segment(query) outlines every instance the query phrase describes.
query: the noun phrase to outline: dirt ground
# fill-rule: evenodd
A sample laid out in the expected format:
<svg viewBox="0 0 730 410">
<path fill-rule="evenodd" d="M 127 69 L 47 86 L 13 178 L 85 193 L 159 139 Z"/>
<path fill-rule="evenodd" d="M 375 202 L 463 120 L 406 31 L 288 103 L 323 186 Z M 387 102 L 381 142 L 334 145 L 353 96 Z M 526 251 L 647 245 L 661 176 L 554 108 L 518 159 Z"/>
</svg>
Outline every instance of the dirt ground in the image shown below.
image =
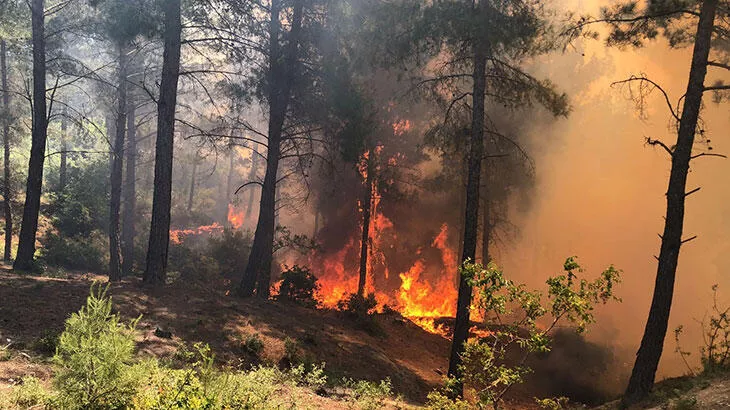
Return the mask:
<svg viewBox="0 0 730 410">
<path fill-rule="evenodd" d="M 264 343 L 261 360 L 275 365 L 284 357 L 286 338 L 295 341 L 304 357 L 314 363 L 324 362 L 331 376 L 377 381 L 389 377 L 396 391 L 412 402 L 423 402 L 429 391 L 439 385 L 446 370 L 449 342 L 444 337 L 427 332 L 396 314 L 382 315 L 377 318 L 383 335 L 372 335 L 358 328 L 338 312 L 307 309 L 303 307 L 236 298 L 225 291 L 204 290 L 203 286 L 174 284 L 157 293 L 142 288 L 138 280 L 133 278 L 111 286 L 110 290 L 116 311 L 128 319 L 141 318 L 139 323 L 140 339 L 138 345 L 141 354 L 151 354 L 161 357 L 173 356 L 183 342 L 190 346 L 197 341 L 209 344 L 222 364 L 233 366 L 250 363 L 252 359 L 243 346 L 248 335 L 258 334 Z M 18 360 L 0 362 L 0 383 L 10 383 L 24 375 L 31 374 L 47 380 L 51 370 L 37 356 L 46 336 L 59 334 L 67 317 L 81 307 L 94 280 L 105 282 L 107 278 L 88 274 L 66 273 L 60 278 L 21 276 L 10 273 L 8 265 L 0 268 L 0 341 L 10 342 Z M 156 336 L 155 329 L 173 333 L 171 339 Z"/>
</svg>

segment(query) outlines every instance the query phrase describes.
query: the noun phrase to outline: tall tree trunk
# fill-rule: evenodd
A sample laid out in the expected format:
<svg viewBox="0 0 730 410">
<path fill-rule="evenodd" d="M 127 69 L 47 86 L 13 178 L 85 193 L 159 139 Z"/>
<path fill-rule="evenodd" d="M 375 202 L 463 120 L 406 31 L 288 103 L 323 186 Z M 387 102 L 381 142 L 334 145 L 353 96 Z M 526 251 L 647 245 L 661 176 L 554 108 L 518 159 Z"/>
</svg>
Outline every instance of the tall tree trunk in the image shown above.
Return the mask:
<svg viewBox="0 0 730 410">
<path fill-rule="evenodd" d="M 189 214 L 192 211 L 195 193 L 196 178 L 198 163 L 197 152 L 194 159 L 193 164 L 191 179 L 188 196 L 188 200 L 186 209 Z"/>
<path fill-rule="evenodd" d="M 678 133 L 677 142 L 672 155 L 672 164 L 667 195 L 667 209 L 653 297 L 648 319 L 632 373 L 622 404 L 629 405 L 637 402 L 648 395 L 653 385 L 657 368 L 663 349 L 673 297 L 675 278 L 682 239 L 685 208 L 686 186 L 699 114 L 701 108 L 708 60 L 717 8 L 719 0 L 705 0 L 702 6 L 697 30 L 689 79 Z"/>
<path fill-rule="evenodd" d="M 281 27 L 280 19 L 281 7 L 281 0 L 272 0 L 270 27 L 269 73 L 270 97 L 269 95 L 270 114 L 268 132 L 268 143 L 266 173 L 263 181 L 258 222 L 250 255 L 239 290 L 240 295 L 245 297 L 252 296 L 255 288 L 257 296 L 267 299 L 270 293 L 271 272 L 276 213 L 276 188 L 283 127 L 291 96 L 291 90 L 302 22 L 303 0 L 294 1 L 291 28 L 284 64 L 280 60 L 279 39 Z"/>
<path fill-rule="evenodd" d="M 8 80 L 7 63 L 7 49 L 6 42 L 4 39 L 0 41 L 0 64 L 3 94 L 2 98 L 3 104 L 3 128 L 4 160 L 4 167 L 3 186 L 5 230 L 4 255 L 4 261 L 11 261 L 12 233 L 13 226 L 12 217 L 12 197 L 10 169 L 10 96 Z"/>
<path fill-rule="evenodd" d="M 366 177 L 365 188 L 361 206 L 363 214 L 362 225 L 361 246 L 359 272 L 358 291 L 357 295 L 364 298 L 366 290 L 367 274 L 370 238 L 372 209 L 373 209 L 373 196 L 375 165 L 375 149 L 369 149 L 366 168 Z"/>
<path fill-rule="evenodd" d="M 157 137 L 155 155 L 155 169 L 152 217 L 144 278 L 144 282 L 155 285 L 161 285 L 165 284 L 168 258 L 172 185 L 173 150 L 178 83 L 180 67 L 182 26 L 181 19 L 181 0 L 169 0 L 164 3 L 164 17 L 165 21 L 164 38 L 164 52 L 158 111 Z"/>
<path fill-rule="evenodd" d="M 24 270 L 29 270 L 33 268 L 33 263 L 42 189 L 48 123 L 46 93 L 46 64 L 45 41 L 44 12 L 44 0 L 32 0 L 31 6 L 32 20 L 33 68 L 33 103 L 32 140 L 26 188 L 26 195 L 17 253 L 13 269 Z"/>
<path fill-rule="evenodd" d="M 251 164 L 251 169 L 249 175 L 248 182 L 255 182 L 258 174 L 258 168 L 259 154 L 257 150 L 253 149 L 252 153 Z M 257 184 L 252 184 L 249 188 L 249 196 L 245 216 L 245 220 L 248 221 L 252 214 L 256 191 Z"/>
<path fill-rule="evenodd" d="M 482 169 L 483 167 L 482 184 L 484 184 L 482 190 L 482 203 L 483 201 L 482 210 L 482 227 L 481 262 L 485 267 L 489 264 L 491 256 L 490 255 L 490 243 L 492 235 L 492 227 L 490 211 L 489 184 L 489 161 L 485 160 L 484 159 Z"/>
<path fill-rule="evenodd" d="M 469 144 L 466 193 L 466 201 L 464 221 L 463 251 L 461 259 L 462 265 L 466 260 L 475 261 L 478 238 L 478 231 L 479 223 L 478 218 L 480 203 L 479 196 L 480 192 L 481 166 L 483 154 L 484 122 L 486 79 L 486 68 L 487 52 L 477 39 L 474 46 L 473 99 L 472 126 Z M 472 288 L 464 277 L 460 275 L 455 327 L 450 356 L 448 373 L 449 377 L 454 377 L 457 381 L 453 393 L 455 397 L 463 394 L 463 387 L 460 367 L 462 360 L 461 355 L 468 337 L 470 325 L 470 306 L 472 298 Z"/>
<path fill-rule="evenodd" d="M 64 107 L 61 123 L 61 151 L 60 156 L 59 179 L 59 193 L 65 193 L 67 182 L 67 160 L 68 156 L 67 129 L 68 113 L 66 107 Z"/>
<path fill-rule="evenodd" d="M 126 47 L 121 43 L 118 47 L 119 57 L 119 66 L 117 96 L 116 131 L 112 152 L 112 166 L 110 184 L 111 188 L 110 197 L 109 247 L 110 254 L 109 281 L 120 281 L 122 276 L 120 230 L 120 218 L 123 172 L 124 141 L 126 132 L 127 114 L 127 68 Z"/>
<path fill-rule="evenodd" d="M 124 202 L 122 224 L 122 268 L 123 274 L 127 275 L 131 274 L 134 268 L 134 243 L 136 236 L 135 220 L 136 218 L 136 160 L 137 156 L 136 129 L 136 100 L 133 93 L 128 94 L 127 117 L 127 140 L 125 153 L 126 159 L 126 171 L 125 180 L 123 188 L 123 200 Z"/>
</svg>

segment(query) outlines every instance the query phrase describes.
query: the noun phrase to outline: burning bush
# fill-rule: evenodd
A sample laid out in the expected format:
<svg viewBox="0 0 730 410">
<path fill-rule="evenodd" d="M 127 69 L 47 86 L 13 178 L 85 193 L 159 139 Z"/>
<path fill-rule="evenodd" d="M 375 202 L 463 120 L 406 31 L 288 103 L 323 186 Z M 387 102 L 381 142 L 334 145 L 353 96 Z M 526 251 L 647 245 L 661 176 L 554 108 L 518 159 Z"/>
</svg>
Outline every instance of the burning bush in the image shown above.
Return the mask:
<svg viewBox="0 0 730 410">
<path fill-rule="evenodd" d="M 307 307 L 314 307 L 318 304 L 315 298 L 315 294 L 319 289 L 318 279 L 310 272 L 308 268 L 296 265 L 283 271 L 279 287 L 279 292 L 276 300 L 292 302 Z"/>
</svg>

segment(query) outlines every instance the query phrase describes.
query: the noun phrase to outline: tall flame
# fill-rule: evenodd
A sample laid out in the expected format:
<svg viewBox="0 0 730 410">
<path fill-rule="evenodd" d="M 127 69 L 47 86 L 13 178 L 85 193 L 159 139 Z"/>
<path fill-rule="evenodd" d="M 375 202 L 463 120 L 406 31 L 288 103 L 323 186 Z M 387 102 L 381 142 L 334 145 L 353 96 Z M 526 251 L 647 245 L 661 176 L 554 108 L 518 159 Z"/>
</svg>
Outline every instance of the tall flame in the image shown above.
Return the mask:
<svg viewBox="0 0 730 410">
<path fill-rule="evenodd" d="M 243 211 L 237 211 L 235 207 L 231 204 L 229 204 L 228 209 L 228 214 L 227 219 L 231 227 L 235 229 L 240 229 L 244 225 L 245 219 L 245 215 Z"/>
</svg>

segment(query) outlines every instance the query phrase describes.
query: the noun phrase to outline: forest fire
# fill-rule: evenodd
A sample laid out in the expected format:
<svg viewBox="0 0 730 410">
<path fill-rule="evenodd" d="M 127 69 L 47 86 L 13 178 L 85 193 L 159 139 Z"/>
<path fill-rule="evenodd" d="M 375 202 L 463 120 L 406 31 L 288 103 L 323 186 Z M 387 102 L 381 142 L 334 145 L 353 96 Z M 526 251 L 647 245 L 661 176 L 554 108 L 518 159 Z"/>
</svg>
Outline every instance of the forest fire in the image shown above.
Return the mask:
<svg viewBox="0 0 730 410">
<path fill-rule="evenodd" d="M 170 230 L 170 242 L 173 244 L 178 245 L 182 243 L 186 237 L 219 234 L 224 231 L 225 227 L 216 222 L 211 224 L 188 229 L 178 229 Z M 237 211 L 233 205 L 229 205 L 228 208 L 227 220 L 230 227 L 234 229 L 241 229 L 245 221 L 244 211 Z"/>
<path fill-rule="evenodd" d="M 245 215 L 243 211 L 237 211 L 235 207 L 231 204 L 229 204 L 228 209 L 228 213 L 227 218 L 228 222 L 233 229 L 241 229 L 245 222 Z"/>
<path fill-rule="evenodd" d="M 387 305 L 428 332 L 444 335 L 447 329 L 436 323 L 436 319 L 454 316 L 457 291 L 454 278 L 457 264 L 456 254 L 447 244 L 449 232 L 448 226 L 444 224 L 430 246 L 441 252 L 441 266 L 427 266 L 426 261 L 419 257 L 408 270 L 399 274 L 400 286 L 393 288 L 376 288 L 373 274 L 369 273 L 366 287 L 367 293 L 373 293 L 378 301 L 378 310 Z M 316 267 L 319 274 L 320 290 L 317 295 L 320 304 L 327 308 L 336 308 L 338 303 L 349 294 L 356 293 L 358 284 L 358 274 L 354 263 L 348 260 L 348 256 L 356 252 L 359 244 L 353 237 L 340 251 L 324 257 L 310 256 L 309 265 Z M 373 223 L 372 254 L 378 256 L 369 258 L 370 272 L 374 272 L 375 265 L 381 267 L 381 275 L 387 280 L 389 274 L 388 262 L 379 247 L 381 238 L 385 232 L 393 232 L 393 223 L 385 216 L 378 214 Z M 438 279 L 430 282 L 426 272 L 438 271 Z"/>
</svg>

